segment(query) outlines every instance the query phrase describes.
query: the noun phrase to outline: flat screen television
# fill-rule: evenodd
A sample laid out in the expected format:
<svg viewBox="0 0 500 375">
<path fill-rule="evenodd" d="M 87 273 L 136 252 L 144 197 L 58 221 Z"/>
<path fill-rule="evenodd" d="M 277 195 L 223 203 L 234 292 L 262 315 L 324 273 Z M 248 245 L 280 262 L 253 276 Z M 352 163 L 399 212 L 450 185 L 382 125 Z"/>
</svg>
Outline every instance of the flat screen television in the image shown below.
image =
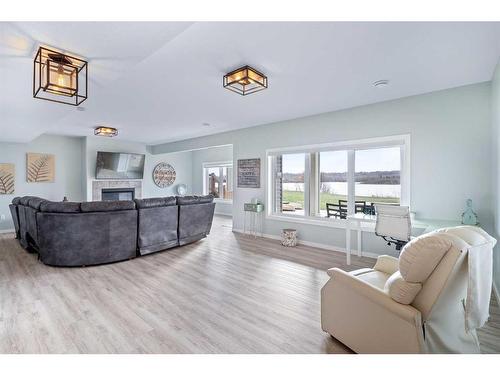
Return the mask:
<svg viewBox="0 0 500 375">
<path fill-rule="evenodd" d="M 142 179 L 144 170 L 145 155 L 143 154 L 126 153 L 106 152 L 97 151 L 96 172 L 96 179 Z"/>
</svg>

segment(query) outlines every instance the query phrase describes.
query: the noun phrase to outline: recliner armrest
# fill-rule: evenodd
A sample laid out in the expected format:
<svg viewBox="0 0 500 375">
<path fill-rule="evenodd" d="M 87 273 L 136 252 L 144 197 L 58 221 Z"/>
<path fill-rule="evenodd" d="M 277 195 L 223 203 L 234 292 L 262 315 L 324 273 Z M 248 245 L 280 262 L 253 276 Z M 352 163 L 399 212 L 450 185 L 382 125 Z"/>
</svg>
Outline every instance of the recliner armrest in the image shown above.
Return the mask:
<svg viewBox="0 0 500 375">
<path fill-rule="evenodd" d="M 396 315 L 402 319 L 416 326 L 421 322 L 421 313 L 411 305 L 404 305 L 395 301 L 387 294 L 383 291 L 348 273 L 340 269 L 334 268 L 329 270 L 333 280 L 329 281 L 344 288 L 348 288 L 354 293 L 375 303 L 382 307 L 389 312 Z"/>
<path fill-rule="evenodd" d="M 398 258 L 386 255 L 382 255 L 377 258 L 377 261 L 373 268 L 378 271 L 384 272 L 385 273 L 391 275 L 397 271 L 399 270 L 399 262 Z"/>
</svg>

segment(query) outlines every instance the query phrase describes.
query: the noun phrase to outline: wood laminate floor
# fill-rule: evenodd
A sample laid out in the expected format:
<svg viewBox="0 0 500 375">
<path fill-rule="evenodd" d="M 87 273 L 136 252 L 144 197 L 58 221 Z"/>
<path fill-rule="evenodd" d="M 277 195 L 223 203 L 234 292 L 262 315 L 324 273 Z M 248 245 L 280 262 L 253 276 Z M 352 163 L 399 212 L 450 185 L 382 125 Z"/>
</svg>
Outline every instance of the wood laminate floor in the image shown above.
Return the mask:
<svg viewBox="0 0 500 375">
<path fill-rule="evenodd" d="M 276 241 L 265 239 L 254 240 L 231 232 L 231 220 L 216 216 L 211 235 L 198 243 L 116 264 L 82 268 L 57 268 L 46 266 L 21 248 L 11 234 L 0 235 L 0 353 L 350 353 L 349 349 L 320 329 L 320 289 L 327 280 L 326 269 L 336 266 L 347 270 L 373 266 L 374 259 L 353 257 L 353 264 L 347 267 L 344 254 L 310 247 L 284 248 Z M 500 313 L 497 304 L 492 304 L 492 322 L 480 332 L 485 352 L 500 352 Z"/>
</svg>

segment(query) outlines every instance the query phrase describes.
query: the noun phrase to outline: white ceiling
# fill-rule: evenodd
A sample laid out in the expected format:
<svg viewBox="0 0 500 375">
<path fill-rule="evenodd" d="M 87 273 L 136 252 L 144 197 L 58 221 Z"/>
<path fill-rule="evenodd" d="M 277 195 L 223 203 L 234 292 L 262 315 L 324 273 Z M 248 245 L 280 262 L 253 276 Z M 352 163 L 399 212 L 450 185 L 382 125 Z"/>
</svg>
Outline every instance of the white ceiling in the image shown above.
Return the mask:
<svg viewBox="0 0 500 375">
<path fill-rule="evenodd" d="M 377 102 L 490 80 L 500 56 L 500 23 L 352 23 L 348 22 L 286 23 L 206 23 L 52 23 L 0 23 L 0 141 L 27 142 L 44 133 L 90 136 L 95 126 L 106 124 L 119 129 L 119 139 L 145 142 L 151 144 L 183 139 Z M 81 105 L 86 111 L 79 111 L 73 107 L 32 98 L 32 60 L 39 44 L 56 47 L 89 59 L 89 99 Z M 269 80 L 269 89 L 244 97 L 222 88 L 222 77 L 226 72 L 245 64 L 249 64 L 265 73 Z M 382 89 L 373 87 L 372 82 L 389 78 L 390 85 Z M 201 124 L 210 122 L 210 128 Z"/>
</svg>

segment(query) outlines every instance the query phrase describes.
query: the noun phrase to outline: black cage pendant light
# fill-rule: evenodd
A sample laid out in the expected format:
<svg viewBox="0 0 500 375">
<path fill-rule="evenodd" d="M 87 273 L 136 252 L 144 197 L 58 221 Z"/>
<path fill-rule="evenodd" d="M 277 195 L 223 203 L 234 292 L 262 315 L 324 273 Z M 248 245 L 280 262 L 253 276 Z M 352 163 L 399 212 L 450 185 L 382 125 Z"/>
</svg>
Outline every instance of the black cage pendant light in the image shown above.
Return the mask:
<svg viewBox="0 0 500 375">
<path fill-rule="evenodd" d="M 247 65 L 227 73 L 223 78 L 223 86 L 227 89 L 242 95 L 244 96 L 253 93 L 266 89 L 268 86 L 268 81 L 265 75 L 257 70 Z"/>
<path fill-rule="evenodd" d="M 34 60 L 33 83 L 33 97 L 50 101 L 77 106 L 87 99 L 88 95 L 88 66 L 87 61 L 44 47 L 39 48 Z"/>
</svg>

